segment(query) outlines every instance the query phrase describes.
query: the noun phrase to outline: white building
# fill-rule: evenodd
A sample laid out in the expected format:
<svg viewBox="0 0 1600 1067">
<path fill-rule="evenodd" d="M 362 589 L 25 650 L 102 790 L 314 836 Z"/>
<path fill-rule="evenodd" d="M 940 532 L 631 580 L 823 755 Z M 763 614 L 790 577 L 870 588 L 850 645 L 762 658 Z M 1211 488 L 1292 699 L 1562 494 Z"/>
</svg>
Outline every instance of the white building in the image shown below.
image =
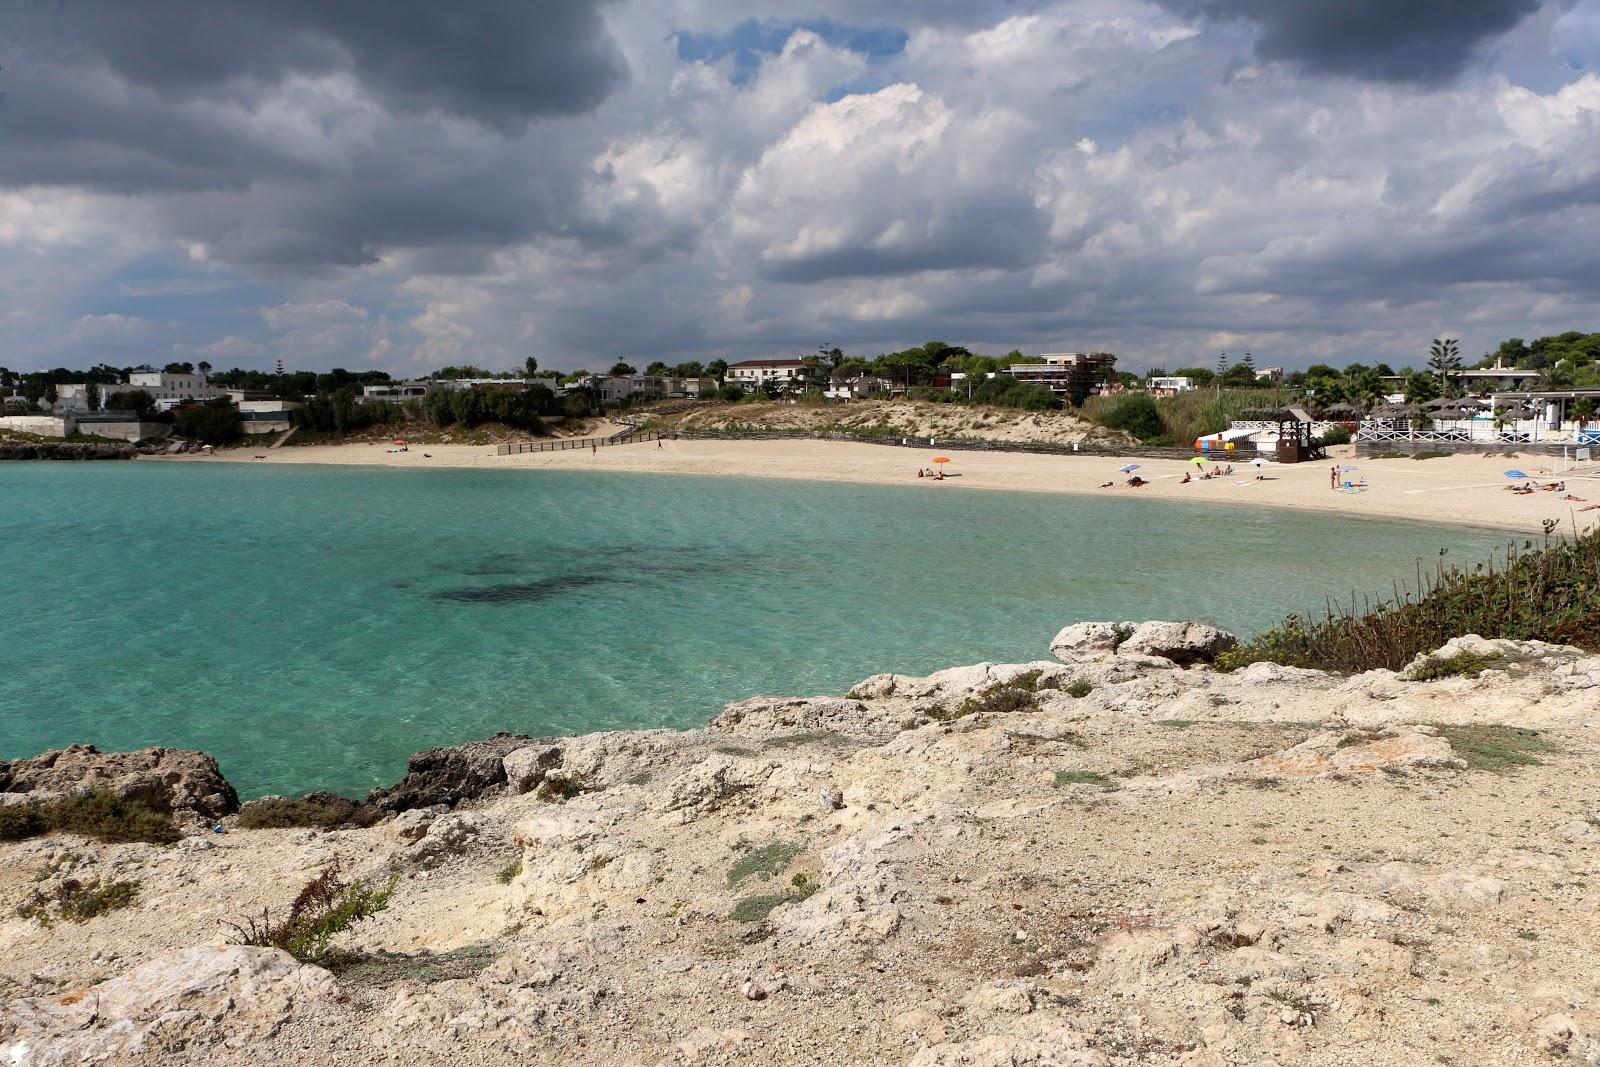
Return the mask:
<svg viewBox="0 0 1600 1067">
<path fill-rule="evenodd" d="M 170 373 L 147 367 L 140 367 L 130 371 L 126 384 L 101 386 L 103 407 L 106 399 L 114 393 L 143 390 L 159 401 L 206 400 L 226 395 L 226 390 L 210 385 L 205 376 L 197 373 Z"/>
<path fill-rule="evenodd" d="M 824 395 L 827 399 L 845 401 L 867 399 L 889 395 L 894 389 L 893 383 L 884 378 L 866 373 L 845 373 L 833 375 L 824 391 Z"/>
<path fill-rule="evenodd" d="M 820 366 L 800 359 L 784 359 L 756 359 L 742 361 L 729 365 L 726 377 L 727 383 L 739 385 L 748 392 L 758 390 L 768 382 L 775 382 L 780 385 L 800 389 L 813 385 L 822 385 L 824 372 Z"/>
<path fill-rule="evenodd" d="M 89 401 L 90 383 L 69 383 L 56 385 L 57 400 L 53 408 L 59 412 L 92 410 Z M 116 390 L 121 387 L 97 385 L 92 387 L 99 390 L 99 405 L 103 407 L 108 389 Z"/>
<path fill-rule="evenodd" d="M 1194 390 L 1195 386 L 1192 378 L 1185 376 L 1152 376 L 1146 380 L 1146 387 L 1151 394 L 1158 396 L 1171 396 Z"/>
<path fill-rule="evenodd" d="M 614 404 L 636 398 L 647 400 L 678 399 L 694 399 L 715 388 L 715 380 L 710 378 L 687 378 L 636 373 L 631 375 L 592 375 L 573 383 L 572 388 L 590 389 L 597 393 L 603 404 Z"/>
<path fill-rule="evenodd" d="M 1109 353 L 1042 353 L 1043 364 L 1016 364 L 1007 368 L 1006 373 L 1016 379 L 1044 386 L 1058 395 L 1073 396 L 1084 396 L 1105 391 L 1115 363 L 1116 355 Z"/>
<path fill-rule="evenodd" d="M 170 373 L 141 366 L 130 371 L 126 382 L 119 384 L 66 383 L 56 385 L 57 400 L 54 407 L 57 412 L 87 412 L 92 410 L 89 401 L 89 390 L 98 389 L 98 410 L 108 409 L 110 397 L 118 393 L 145 391 L 155 400 L 158 410 L 169 410 L 188 400 L 206 400 L 226 395 L 226 391 L 209 384 L 205 376 L 197 373 Z"/>
</svg>

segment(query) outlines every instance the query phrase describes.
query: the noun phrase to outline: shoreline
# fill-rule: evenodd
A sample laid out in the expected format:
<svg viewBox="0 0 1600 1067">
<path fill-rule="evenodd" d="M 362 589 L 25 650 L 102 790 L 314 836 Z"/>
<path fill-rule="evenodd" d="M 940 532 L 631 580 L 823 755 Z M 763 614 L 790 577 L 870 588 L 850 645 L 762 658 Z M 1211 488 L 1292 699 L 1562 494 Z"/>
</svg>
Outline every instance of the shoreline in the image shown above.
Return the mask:
<svg viewBox="0 0 1600 1067">
<path fill-rule="evenodd" d="M 1256 481 L 1253 467 L 1235 460 L 1235 475 L 1181 484 L 1182 474 L 1203 469 L 1189 462 L 1096 454 L 1068 455 L 891 446 L 801 438 L 771 441 L 696 439 L 665 440 L 659 448 L 646 444 L 501 456 L 482 445 L 433 445 L 398 454 L 376 444 L 312 445 L 260 452 L 237 450 L 206 456 L 140 456 L 141 461 L 263 463 L 278 465 L 358 466 L 403 469 L 552 470 L 690 475 L 875 485 L 920 486 L 932 491 L 991 490 L 1063 495 L 1136 494 L 1163 500 L 1324 512 L 1348 517 L 1421 523 L 1542 537 L 1542 520 L 1556 519 L 1558 533 L 1586 532 L 1600 524 L 1600 509 L 1584 513 L 1577 509 L 1600 501 L 1600 465 L 1553 471 L 1544 457 L 1511 458 L 1470 454 L 1424 460 L 1356 458 L 1352 446 L 1337 446 L 1325 462 L 1265 467 L 1266 481 Z M 1506 492 L 1502 466 L 1526 466 L 1536 481 L 1567 481 L 1567 493 L 1538 491 L 1529 498 Z M 1331 465 L 1354 464 L 1354 477 L 1370 482 L 1361 492 L 1334 491 L 1328 484 Z M 933 456 L 949 456 L 951 479 L 932 481 L 915 478 L 917 468 L 934 469 Z M 1118 468 L 1134 463 L 1149 485 L 1130 489 Z"/>
</svg>

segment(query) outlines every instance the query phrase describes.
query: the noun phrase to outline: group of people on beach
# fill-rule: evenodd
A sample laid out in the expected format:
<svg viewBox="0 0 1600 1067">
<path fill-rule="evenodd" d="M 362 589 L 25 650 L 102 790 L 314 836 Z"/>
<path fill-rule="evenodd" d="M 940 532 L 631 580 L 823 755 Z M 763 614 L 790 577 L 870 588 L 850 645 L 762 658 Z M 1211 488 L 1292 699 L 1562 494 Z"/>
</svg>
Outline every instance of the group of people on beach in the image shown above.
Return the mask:
<svg viewBox="0 0 1600 1067">
<path fill-rule="evenodd" d="M 1234 467 L 1230 464 L 1225 467 L 1221 466 L 1214 466 L 1210 472 L 1201 469 L 1198 479 L 1194 477 L 1192 472 L 1186 471 L 1179 484 L 1186 484 L 1196 480 L 1209 480 L 1234 474 Z"/>
<path fill-rule="evenodd" d="M 919 478 L 930 478 L 936 480 L 945 480 L 945 475 L 942 470 L 927 469 L 919 468 L 916 476 Z"/>
<path fill-rule="evenodd" d="M 1564 493 L 1568 491 L 1564 480 L 1542 484 L 1530 479 L 1525 482 L 1506 486 L 1507 490 L 1517 495 L 1532 495 L 1538 491 Z M 1564 499 L 1575 501 L 1581 501 L 1584 499 L 1568 494 Z"/>
</svg>

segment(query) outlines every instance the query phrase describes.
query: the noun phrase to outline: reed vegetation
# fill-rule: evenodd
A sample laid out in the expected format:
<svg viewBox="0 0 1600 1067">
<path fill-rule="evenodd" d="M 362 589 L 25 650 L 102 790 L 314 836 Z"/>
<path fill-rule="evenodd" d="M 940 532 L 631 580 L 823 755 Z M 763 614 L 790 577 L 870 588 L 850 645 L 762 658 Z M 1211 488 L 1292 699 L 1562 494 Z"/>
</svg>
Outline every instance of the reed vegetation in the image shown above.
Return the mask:
<svg viewBox="0 0 1600 1067">
<path fill-rule="evenodd" d="M 1171 397 L 1151 398 L 1141 393 L 1094 396 L 1085 401 L 1079 413 L 1088 420 L 1113 429 L 1125 429 L 1147 444 L 1187 446 L 1199 437 L 1219 432 L 1247 411 L 1280 409 L 1294 400 L 1294 393 L 1289 389 L 1238 388 L 1234 389 L 1198 389 Z M 1154 410 L 1154 419 L 1149 415 L 1151 406 Z"/>
<path fill-rule="evenodd" d="M 1548 641 L 1600 652 L 1600 530 L 1570 539 L 1548 537 L 1541 546 L 1531 541 L 1509 547 L 1502 558 L 1468 568 L 1446 566 L 1442 555 L 1431 576 L 1419 570 L 1416 591 L 1395 588 L 1393 597 L 1379 602 L 1329 603 L 1321 612 L 1294 615 L 1217 658 L 1219 670 L 1233 670 L 1259 660 L 1349 674 L 1380 668 L 1400 670 L 1417 657 L 1434 651 L 1450 639 L 1470 633 L 1489 638 Z"/>
</svg>

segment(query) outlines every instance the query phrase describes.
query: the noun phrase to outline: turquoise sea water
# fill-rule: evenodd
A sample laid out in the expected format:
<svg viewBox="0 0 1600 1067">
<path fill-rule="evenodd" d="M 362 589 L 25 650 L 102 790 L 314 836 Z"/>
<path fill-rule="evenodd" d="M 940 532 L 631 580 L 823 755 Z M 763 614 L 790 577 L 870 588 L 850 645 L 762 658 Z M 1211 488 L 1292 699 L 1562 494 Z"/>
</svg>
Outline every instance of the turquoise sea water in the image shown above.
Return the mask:
<svg viewBox="0 0 1600 1067">
<path fill-rule="evenodd" d="M 158 744 L 212 751 L 243 795 L 325 788 L 354 792 L 398 779 L 409 752 L 506 730 L 542 735 L 610 728 L 701 725 L 728 700 L 758 694 L 837 693 L 876 671 L 922 672 L 972 661 L 1043 658 L 1058 627 L 1084 619 L 1200 617 L 1247 631 L 1353 590 L 1382 593 L 1448 548 L 1452 559 L 1484 559 L 1505 537 L 1466 530 L 1120 497 L 1040 495 L 621 474 L 136 463 L 0 463 L 0 759 L 81 740 L 112 749 Z"/>
</svg>

